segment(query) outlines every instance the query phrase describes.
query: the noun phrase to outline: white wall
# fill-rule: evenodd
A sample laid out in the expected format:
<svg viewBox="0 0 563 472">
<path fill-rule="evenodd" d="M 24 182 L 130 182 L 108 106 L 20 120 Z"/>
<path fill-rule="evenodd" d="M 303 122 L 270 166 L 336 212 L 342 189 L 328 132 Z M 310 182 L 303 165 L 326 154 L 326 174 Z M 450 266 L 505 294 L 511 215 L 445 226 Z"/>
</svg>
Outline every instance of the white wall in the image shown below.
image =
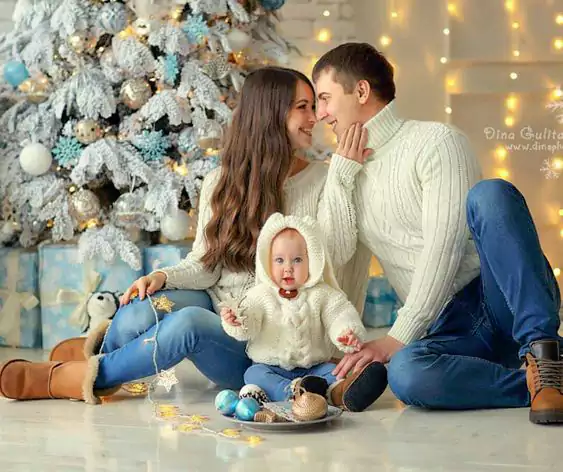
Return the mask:
<svg viewBox="0 0 563 472">
<path fill-rule="evenodd" d="M 11 18 L 13 10 L 16 0 L 0 0 L 0 33 L 4 33 L 10 31 L 12 27 L 12 23 Z"/>
<path fill-rule="evenodd" d="M 524 194 L 538 228 L 542 245 L 552 265 L 563 270 L 563 216 L 558 215 L 563 206 L 563 168 L 558 179 L 548 180 L 540 170 L 545 159 L 563 158 L 563 127 L 546 108 L 558 86 L 563 86 L 563 50 L 554 48 L 554 38 L 563 38 L 563 26 L 556 23 L 556 14 L 563 14 L 563 0 L 288 0 L 281 11 L 284 18 L 282 25 L 285 36 L 297 42 L 308 56 L 308 60 L 292 58 L 292 65 L 306 72 L 310 72 L 311 62 L 326 50 L 347 39 L 370 42 L 385 53 L 396 69 L 397 105 L 402 115 L 411 118 L 449 122 L 465 131 L 471 139 L 482 166 L 485 178 L 503 177 L 513 182 Z M 332 9 L 328 26 L 334 34 L 333 42 L 321 43 L 315 39 L 315 34 L 326 21 L 322 14 L 325 8 Z M 538 132 L 562 133 L 556 137 L 527 140 L 521 138 L 521 133 L 530 128 Z M 508 150 L 504 159 L 495 153 L 497 149 L 519 144 L 535 146 L 535 150 Z M 386 47 L 379 41 L 385 35 L 392 41 Z M 494 130 L 495 137 L 489 140 L 484 130 Z M 516 104 L 514 111 L 508 108 L 506 100 L 514 96 L 508 105 Z M 509 77 L 512 71 L 519 75 L 515 81 Z M 505 124 L 506 117 L 511 117 L 514 122 Z M 443 34 L 446 27 L 450 34 Z M 552 153 L 548 146 L 556 148 Z M 445 112 L 449 106 L 451 114 Z"/>
</svg>

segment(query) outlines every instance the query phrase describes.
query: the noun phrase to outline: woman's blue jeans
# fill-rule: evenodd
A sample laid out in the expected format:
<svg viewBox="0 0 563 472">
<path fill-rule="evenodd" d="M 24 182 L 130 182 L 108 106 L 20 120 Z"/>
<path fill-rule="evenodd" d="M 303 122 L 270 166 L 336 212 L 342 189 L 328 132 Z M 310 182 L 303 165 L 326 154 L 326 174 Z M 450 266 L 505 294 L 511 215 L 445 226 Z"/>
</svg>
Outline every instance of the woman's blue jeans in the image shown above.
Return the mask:
<svg viewBox="0 0 563 472">
<path fill-rule="evenodd" d="M 237 389 L 244 385 L 244 373 L 252 363 L 246 354 L 246 344 L 238 341 L 226 334 L 222 328 L 220 317 L 215 313 L 209 295 L 204 291 L 182 290 L 168 290 L 154 294 L 153 299 L 165 294 L 175 305 L 171 314 L 157 309 L 160 321 L 157 338 L 157 350 L 156 359 L 159 372 L 171 368 L 184 359 L 189 359 L 209 379 L 222 387 Z M 136 299 L 118 310 L 109 329 L 103 346 L 95 388 L 99 389 L 112 387 L 156 374 L 153 357 L 154 342 L 149 340 L 155 336 L 156 319 L 147 297 L 143 301 Z"/>
</svg>

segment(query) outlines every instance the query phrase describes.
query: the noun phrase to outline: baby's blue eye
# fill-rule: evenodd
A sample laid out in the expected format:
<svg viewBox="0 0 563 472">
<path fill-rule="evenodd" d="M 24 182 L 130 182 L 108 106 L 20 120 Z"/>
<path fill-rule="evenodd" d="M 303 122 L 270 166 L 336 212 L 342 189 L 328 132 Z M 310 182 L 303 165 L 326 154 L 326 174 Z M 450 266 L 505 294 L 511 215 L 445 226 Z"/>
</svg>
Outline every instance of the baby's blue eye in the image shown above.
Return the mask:
<svg viewBox="0 0 563 472">
<path fill-rule="evenodd" d="M 283 262 L 283 258 L 276 258 L 275 261 L 277 264 L 283 264 L 284 260 Z"/>
<path fill-rule="evenodd" d="M 300 257 L 298 257 L 294 259 L 294 262 L 296 263 L 300 263 L 304 260 Z"/>
</svg>

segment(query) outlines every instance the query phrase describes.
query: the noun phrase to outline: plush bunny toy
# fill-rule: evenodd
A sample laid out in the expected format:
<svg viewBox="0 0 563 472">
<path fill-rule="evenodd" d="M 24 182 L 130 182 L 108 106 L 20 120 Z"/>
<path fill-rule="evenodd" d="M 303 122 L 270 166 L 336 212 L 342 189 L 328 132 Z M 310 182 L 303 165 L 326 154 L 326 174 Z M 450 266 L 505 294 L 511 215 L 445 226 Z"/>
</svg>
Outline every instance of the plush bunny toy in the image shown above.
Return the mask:
<svg viewBox="0 0 563 472">
<path fill-rule="evenodd" d="M 116 293 L 104 291 L 105 292 L 95 292 L 90 298 L 87 303 L 88 324 L 84 331 L 85 333 L 94 330 L 102 321 L 109 320 L 113 318 L 119 306 L 119 299 Z"/>
</svg>

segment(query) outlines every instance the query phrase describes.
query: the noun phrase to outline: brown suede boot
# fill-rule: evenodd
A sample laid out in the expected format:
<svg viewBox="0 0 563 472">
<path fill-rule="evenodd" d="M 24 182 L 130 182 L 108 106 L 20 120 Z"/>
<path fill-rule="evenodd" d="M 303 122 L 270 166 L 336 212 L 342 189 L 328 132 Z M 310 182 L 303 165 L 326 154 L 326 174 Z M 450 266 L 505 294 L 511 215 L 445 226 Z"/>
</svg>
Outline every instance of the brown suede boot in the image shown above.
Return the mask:
<svg viewBox="0 0 563 472">
<path fill-rule="evenodd" d="M 64 340 L 57 344 L 50 352 L 49 361 L 57 362 L 80 361 L 86 360 L 95 355 L 99 354 L 105 335 L 112 321 L 107 321 L 99 324 L 96 329 L 90 332 L 87 337 L 77 337 Z"/>
<path fill-rule="evenodd" d="M 382 363 L 376 362 L 367 365 L 360 371 L 347 377 L 347 378 L 333 384 L 329 388 L 327 395 L 331 404 L 340 408 L 353 412 L 359 412 L 364 410 L 373 404 L 381 395 L 385 390 L 387 386 L 387 369 Z"/>
<path fill-rule="evenodd" d="M 6 398 L 17 400 L 55 399 L 67 399 L 82 400 L 90 404 L 100 403 L 100 397 L 110 395 L 116 392 L 119 388 L 95 391 L 93 387 L 97 376 L 99 361 L 99 356 L 95 356 L 86 361 L 56 362 L 31 362 L 24 360 L 12 360 L 0 366 L 0 395 Z"/>
<path fill-rule="evenodd" d="M 555 340 L 541 340 L 530 343 L 531 352 L 526 355 L 527 368 L 526 373 L 527 384 L 531 397 L 530 421 L 537 424 L 563 423 L 563 362 L 560 356 L 559 342 Z"/>
</svg>

